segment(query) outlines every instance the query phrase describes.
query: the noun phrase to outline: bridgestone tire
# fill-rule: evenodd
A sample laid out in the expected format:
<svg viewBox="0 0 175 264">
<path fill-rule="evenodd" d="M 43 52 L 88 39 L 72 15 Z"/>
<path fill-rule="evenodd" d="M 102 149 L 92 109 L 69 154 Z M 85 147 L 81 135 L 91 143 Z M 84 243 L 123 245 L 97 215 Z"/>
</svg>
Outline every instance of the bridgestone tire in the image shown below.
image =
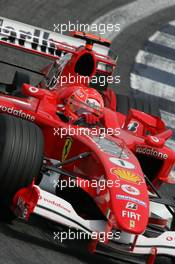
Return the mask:
<svg viewBox="0 0 175 264">
<path fill-rule="evenodd" d="M 0 199 L 2 204 L 10 205 L 12 199 L 14 195 L 20 188 L 25 187 L 31 184 L 34 178 L 38 176 L 42 164 L 43 158 L 43 151 L 44 141 L 42 133 L 39 127 L 33 123 L 13 116 L 2 114 L 0 117 Z"/>
</svg>

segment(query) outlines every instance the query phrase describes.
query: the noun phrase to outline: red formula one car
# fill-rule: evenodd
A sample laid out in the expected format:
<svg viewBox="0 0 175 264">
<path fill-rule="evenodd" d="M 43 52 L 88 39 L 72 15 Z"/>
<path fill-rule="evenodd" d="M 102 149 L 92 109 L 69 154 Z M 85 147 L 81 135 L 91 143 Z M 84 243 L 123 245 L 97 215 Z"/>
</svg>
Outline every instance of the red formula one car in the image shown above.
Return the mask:
<svg viewBox="0 0 175 264">
<path fill-rule="evenodd" d="M 1 146 L 0 157 L 0 192 L 1 206 L 7 210 L 11 210 L 16 216 L 28 220 L 31 214 L 36 214 L 53 221 L 57 224 L 62 224 L 87 234 L 91 239 L 89 247 L 90 251 L 110 257 L 133 263 L 154 263 L 159 255 L 165 255 L 170 258 L 175 257 L 174 204 L 160 195 L 159 188 L 162 183 L 174 183 L 172 171 L 175 159 L 175 152 L 164 144 L 172 135 L 172 131 L 166 128 L 164 123 L 159 117 L 134 109 L 130 109 L 127 115 L 115 110 L 122 103 L 122 107 L 129 104 L 128 97 L 117 96 L 117 101 L 114 93 L 105 86 L 101 87 L 92 85 L 92 79 L 95 75 L 98 81 L 101 76 L 107 77 L 112 75 L 115 63 L 108 55 L 110 42 L 86 33 L 76 32 L 73 37 L 64 36 L 9 20 L 4 18 L 0 18 L 1 23 L 0 32 L 0 45 L 5 45 L 54 60 L 39 73 L 44 77 L 37 85 L 30 85 L 29 76 L 17 71 L 12 84 L 1 83 L 0 106 L 0 142 Z"/>
</svg>

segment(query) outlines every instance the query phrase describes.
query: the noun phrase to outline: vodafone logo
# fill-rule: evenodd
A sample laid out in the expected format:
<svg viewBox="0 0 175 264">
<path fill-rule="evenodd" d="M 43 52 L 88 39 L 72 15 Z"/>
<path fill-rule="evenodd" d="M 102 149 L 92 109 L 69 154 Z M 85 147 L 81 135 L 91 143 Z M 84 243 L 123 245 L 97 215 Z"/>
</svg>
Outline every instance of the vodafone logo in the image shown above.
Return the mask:
<svg viewBox="0 0 175 264">
<path fill-rule="evenodd" d="M 121 189 L 125 192 L 132 195 L 139 195 L 140 193 L 140 191 L 135 187 L 127 184 L 123 184 L 122 186 L 121 184 Z"/>
<path fill-rule="evenodd" d="M 160 141 L 157 137 L 151 136 L 151 139 L 156 143 L 158 143 Z"/>
<path fill-rule="evenodd" d="M 169 236 L 165 238 L 167 239 L 165 240 L 170 241 L 175 241 L 175 237 Z"/>
<path fill-rule="evenodd" d="M 30 92 L 32 93 L 36 93 L 40 90 L 38 88 L 31 86 L 29 89 Z"/>
</svg>

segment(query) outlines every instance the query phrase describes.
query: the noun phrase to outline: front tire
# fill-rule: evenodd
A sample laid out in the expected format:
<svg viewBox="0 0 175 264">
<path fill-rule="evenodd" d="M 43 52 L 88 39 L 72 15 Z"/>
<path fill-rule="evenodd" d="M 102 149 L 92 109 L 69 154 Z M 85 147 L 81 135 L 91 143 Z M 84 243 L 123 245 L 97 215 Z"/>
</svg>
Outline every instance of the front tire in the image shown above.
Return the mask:
<svg viewBox="0 0 175 264">
<path fill-rule="evenodd" d="M 21 188 L 26 187 L 32 183 L 33 179 L 38 177 L 40 169 L 42 164 L 43 158 L 43 153 L 44 141 L 42 133 L 39 127 L 33 123 L 13 116 L 2 114 L 0 117 L 0 198 L 2 205 L 9 206 L 15 193 Z"/>
</svg>

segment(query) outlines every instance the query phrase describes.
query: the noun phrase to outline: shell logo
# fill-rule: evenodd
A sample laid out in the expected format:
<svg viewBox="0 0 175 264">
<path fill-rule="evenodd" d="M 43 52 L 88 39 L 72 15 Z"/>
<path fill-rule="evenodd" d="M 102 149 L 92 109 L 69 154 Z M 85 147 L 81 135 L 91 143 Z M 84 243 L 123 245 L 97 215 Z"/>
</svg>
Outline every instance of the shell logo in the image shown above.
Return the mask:
<svg viewBox="0 0 175 264">
<path fill-rule="evenodd" d="M 143 182 L 143 180 L 140 176 L 133 173 L 129 171 L 120 169 L 113 168 L 112 167 L 111 172 L 119 178 L 125 180 L 129 182 L 133 182 L 134 183 L 139 184 Z"/>
</svg>

